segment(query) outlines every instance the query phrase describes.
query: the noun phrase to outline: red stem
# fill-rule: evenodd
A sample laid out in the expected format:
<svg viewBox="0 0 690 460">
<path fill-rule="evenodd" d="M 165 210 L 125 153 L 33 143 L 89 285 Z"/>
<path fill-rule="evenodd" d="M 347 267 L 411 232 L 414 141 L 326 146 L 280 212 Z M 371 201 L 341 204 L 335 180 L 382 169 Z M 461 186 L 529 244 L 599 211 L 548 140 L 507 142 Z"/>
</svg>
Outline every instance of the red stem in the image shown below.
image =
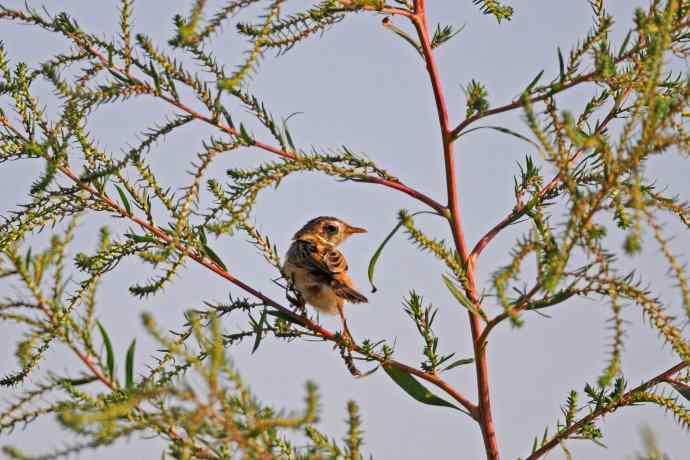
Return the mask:
<svg viewBox="0 0 690 460">
<path fill-rule="evenodd" d="M 427 69 L 431 82 L 434 94 L 440 126 L 443 144 L 447 194 L 448 198 L 448 218 L 456 248 L 466 269 L 468 283 L 467 288 L 469 297 L 477 309 L 480 309 L 472 265 L 469 264 L 468 249 L 464 236 L 458 199 L 453 140 L 445 98 L 430 42 L 425 12 L 425 5 L 424 0 L 416 0 L 415 5 L 415 15 L 411 18 L 416 29 L 421 45 Z M 479 315 L 468 312 L 473 342 L 478 394 L 479 423 L 481 428 L 487 459 L 492 460 L 500 460 L 491 409 L 491 403 L 489 387 L 488 364 L 486 357 L 486 348 L 478 340 L 482 332 L 482 324 Z"/>
</svg>

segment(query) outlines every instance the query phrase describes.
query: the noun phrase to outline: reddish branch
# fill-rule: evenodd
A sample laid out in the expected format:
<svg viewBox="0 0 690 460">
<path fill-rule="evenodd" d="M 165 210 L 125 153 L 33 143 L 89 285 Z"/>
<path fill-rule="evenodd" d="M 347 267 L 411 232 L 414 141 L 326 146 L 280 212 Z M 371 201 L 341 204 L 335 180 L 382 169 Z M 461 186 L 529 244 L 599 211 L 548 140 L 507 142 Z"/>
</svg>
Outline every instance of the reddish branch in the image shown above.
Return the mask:
<svg viewBox="0 0 690 460">
<path fill-rule="evenodd" d="M 503 230 L 525 214 L 528 209 L 528 203 L 517 206 L 499 222 L 493 227 L 477 242 L 472 251 L 469 258 L 470 265 L 474 267 L 476 260 L 487 245 L 494 238 Z M 599 135 L 604 133 L 609 123 L 614 120 L 620 111 L 623 104 L 632 90 L 632 82 L 621 95 L 621 96 L 604 118 L 597 126 L 593 135 Z M 550 180 L 548 184 L 539 191 L 537 195 L 539 201 L 547 194 L 553 190 L 562 180 L 561 173 L 559 173 Z M 570 160 L 570 164 L 580 158 L 585 149 L 584 148 L 577 151 Z"/>
<path fill-rule="evenodd" d="M 59 170 L 80 187 L 120 216 L 134 222 L 146 231 L 168 244 L 174 244 L 177 250 L 253 296 L 259 299 L 266 305 L 275 308 L 295 322 L 317 334 L 321 338 L 344 345 L 340 336 L 326 329 L 304 316 L 296 314 L 293 310 L 285 307 L 236 277 L 192 248 L 174 240 L 174 238 L 158 227 L 130 213 L 109 197 L 80 180 L 72 170 L 62 165 Z M 474 419 L 478 419 L 478 407 L 442 379 L 439 375 L 425 372 L 394 360 L 387 360 L 380 356 L 355 345 L 353 350 L 386 365 L 392 366 L 406 372 L 416 376 L 438 387 L 454 399 L 467 410 Z"/>
<path fill-rule="evenodd" d="M 520 99 L 512 102 L 471 116 L 462 121 L 458 126 L 451 131 L 451 136 L 454 140 L 460 135 L 465 128 L 476 121 L 483 118 L 517 109 L 523 106 L 523 102 Z M 527 100 L 531 104 L 543 101 L 559 93 L 586 82 L 595 81 L 597 74 L 596 70 L 572 79 L 567 83 L 554 87 L 542 95 L 534 96 Z M 617 57 L 613 60 L 616 63 L 622 62 L 630 58 L 639 52 L 639 48 L 635 47 Z"/>
<path fill-rule="evenodd" d="M 117 384 L 103 373 L 93 362 L 89 355 L 67 341 L 69 347 L 88 368 L 96 379 L 100 381 L 105 385 L 112 390 L 117 390 Z M 55 317 L 48 305 L 39 300 L 39 307 L 48 318 L 50 322 L 57 326 L 58 326 L 55 322 Z"/>
<path fill-rule="evenodd" d="M 446 208 L 442 205 L 423 193 L 406 185 L 398 180 L 386 179 L 374 176 L 364 176 L 356 178 L 356 181 L 377 184 L 402 192 L 429 206 L 441 214 L 446 214 Z M 235 137 L 239 137 L 241 133 L 237 130 L 211 117 L 198 112 L 182 102 L 154 91 L 147 84 L 141 83 L 151 90 L 151 94 L 180 109 L 196 120 L 203 121 Z M 109 61 L 107 57 L 93 47 L 85 46 L 75 39 L 75 43 L 94 56 L 100 61 L 102 65 L 124 78 L 131 80 L 136 80 L 130 72 L 121 68 Z M 299 156 L 294 153 L 254 139 L 253 146 L 281 157 L 300 162 Z M 402 14 L 396 12 L 390 14 Z M 399 10 L 397 7 L 392 9 Z"/>
<path fill-rule="evenodd" d="M 490 116 L 518 109 L 524 105 L 521 100 L 518 100 L 471 116 L 462 121 L 457 127 L 452 130 L 450 134 L 453 139 L 457 138 L 467 126 L 480 119 Z M 539 96 L 535 96 L 529 99 L 529 103 L 534 103 L 543 101 L 560 92 L 564 91 L 582 83 L 590 81 L 596 76 L 596 72 L 594 71 L 576 78 L 565 84 L 559 86 L 557 90 L 553 90 Z"/>
<path fill-rule="evenodd" d="M 570 436 L 577 433 L 577 432 L 600 416 L 613 411 L 620 407 L 620 402 L 626 400 L 634 395 L 662 382 L 669 381 L 670 377 L 688 367 L 688 363 L 682 362 L 678 364 L 627 392 L 617 400 L 596 410 L 559 432 L 550 440 L 529 456 L 525 460 L 535 460 L 543 456 L 548 452 Z"/>
<path fill-rule="evenodd" d="M 440 126 L 443 145 L 448 205 L 448 217 L 456 249 L 466 269 L 468 283 L 467 289 L 469 297 L 477 309 L 481 309 L 478 299 L 473 267 L 469 262 L 468 248 L 464 236 L 458 200 L 457 176 L 455 166 L 453 137 L 449 122 L 448 112 L 439 74 L 436 65 L 430 41 L 425 11 L 425 0 L 416 0 L 415 5 L 415 14 L 411 19 L 417 32 L 434 94 Z M 500 458 L 491 410 L 491 402 L 489 388 L 488 363 L 486 357 L 486 348 L 478 340 L 482 332 L 482 325 L 480 315 L 468 312 L 473 341 L 477 386 L 479 397 L 478 405 L 480 426 L 488 460 L 499 460 Z"/>
</svg>

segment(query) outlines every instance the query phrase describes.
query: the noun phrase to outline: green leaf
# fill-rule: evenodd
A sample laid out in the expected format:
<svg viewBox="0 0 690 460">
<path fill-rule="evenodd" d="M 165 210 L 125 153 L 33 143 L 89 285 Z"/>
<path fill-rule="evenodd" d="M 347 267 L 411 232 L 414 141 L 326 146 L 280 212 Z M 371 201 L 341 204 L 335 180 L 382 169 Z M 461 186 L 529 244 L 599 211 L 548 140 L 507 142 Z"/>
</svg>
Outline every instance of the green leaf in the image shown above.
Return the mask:
<svg viewBox="0 0 690 460">
<path fill-rule="evenodd" d="M 415 49 L 418 53 L 421 58 L 424 59 L 424 54 L 421 45 L 413 38 L 403 30 L 395 26 L 390 18 L 386 17 L 382 22 L 382 25 L 403 39 Z"/>
<path fill-rule="evenodd" d="M 469 415 L 468 412 L 445 400 L 433 394 L 416 379 L 412 375 L 397 368 L 387 365 L 383 365 L 383 369 L 391 378 L 398 385 L 409 395 L 419 402 L 430 405 L 452 408 Z"/>
<path fill-rule="evenodd" d="M 565 81 L 565 68 L 564 59 L 559 46 L 557 50 L 559 62 L 559 69 L 560 81 L 561 83 Z"/>
<path fill-rule="evenodd" d="M 197 227 L 197 232 L 201 242 L 203 245 L 207 245 L 207 237 L 204 229 L 201 225 Z"/>
<path fill-rule="evenodd" d="M 690 401 L 690 386 L 688 385 L 673 383 L 671 383 L 671 384 L 675 390 L 683 396 L 686 400 Z"/>
<path fill-rule="evenodd" d="M 151 77 L 153 78 L 155 87 L 158 94 L 162 94 L 161 86 L 160 77 L 153 64 L 153 62 L 149 62 L 149 69 Z"/>
<path fill-rule="evenodd" d="M 538 82 L 544 74 L 544 70 L 541 70 L 536 76 L 529 84 L 525 90 L 525 94 L 529 94 L 534 87 Z"/>
<path fill-rule="evenodd" d="M 620 50 L 617 57 L 620 58 L 624 55 L 627 50 L 627 47 L 632 34 L 632 30 L 628 32 L 621 45 Z"/>
<path fill-rule="evenodd" d="M 206 255 L 208 257 L 215 263 L 224 270 L 227 271 L 227 268 L 223 262 L 217 254 L 207 245 L 203 245 L 203 248 Z"/>
<path fill-rule="evenodd" d="M 301 323 L 294 318 L 283 312 L 278 310 L 267 310 L 266 312 L 267 314 L 284 320 L 292 324 L 298 325 L 302 325 L 302 323 Z"/>
<path fill-rule="evenodd" d="M 466 359 L 461 359 L 457 360 L 450 364 L 441 371 L 447 371 L 457 367 L 473 363 L 475 359 L 471 358 L 464 358 Z"/>
<path fill-rule="evenodd" d="M 256 334 L 254 344 L 251 353 L 253 354 L 258 348 L 260 344 L 263 337 L 263 328 L 266 323 L 267 311 L 268 310 L 264 310 L 258 323 L 256 330 Z"/>
<path fill-rule="evenodd" d="M 61 382 L 63 382 L 72 386 L 79 386 L 87 384 L 94 382 L 98 380 L 98 377 L 94 376 L 89 376 L 91 377 L 87 377 L 78 379 L 62 379 Z"/>
<path fill-rule="evenodd" d="M 125 379 L 127 389 L 134 387 L 134 360 L 136 345 L 136 338 L 131 343 L 127 351 L 126 356 L 126 374 Z"/>
<path fill-rule="evenodd" d="M 476 308 L 472 303 L 462 292 L 455 284 L 454 281 L 445 275 L 442 275 L 443 280 L 451 294 L 456 298 L 460 304 L 466 308 L 472 313 L 481 317 L 485 321 L 487 321 L 486 315 L 483 311 Z"/>
<path fill-rule="evenodd" d="M 377 289 L 373 282 L 373 278 L 376 265 L 379 259 L 384 248 L 389 241 L 400 228 L 404 224 L 401 220 L 386 237 L 378 247 L 370 260 L 368 267 L 368 278 L 370 283 L 372 287 L 372 293 L 376 293 Z M 414 213 L 410 214 L 410 218 L 416 216 L 420 214 L 432 214 L 439 215 L 435 212 L 423 211 L 419 211 Z"/>
<path fill-rule="evenodd" d="M 115 358 L 111 341 L 108 334 L 102 324 L 97 320 L 97 325 L 100 331 L 104 345 L 106 349 L 106 361 L 108 370 L 108 374 L 111 379 L 114 379 Z"/>
<path fill-rule="evenodd" d="M 541 152 L 541 147 L 536 143 L 524 135 L 504 127 L 500 126 L 480 126 L 464 131 L 463 131 L 454 138 L 457 139 L 466 134 L 475 131 L 483 129 L 489 129 L 501 132 L 501 133 L 510 135 L 526 142 L 530 144 L 536 148 Z"/>
<path fill-rule="evenodd" d="M 123 190 L 117 185 L 115 185 L 115 187 L 126 210 L 128 215 L 132 215 L 131 205 L 130 204 Z"/>
<path fill-rule="evenodd" d="M 27 270 L 30 269 L 32 258 L 32 249 L 33 248 L 29 247 L 26 254 L 24 262 L 24 266 Z"/>
<path fill-rule="evenodd" d="M 245 145 L 250 146 L 255 144 L 255 140 L 252 137 L 247 131 L 243 124 L 241 122 L 240 124 L 240 130 L 239 137 L 240 139 Z"/>
<path fill-rule="evenodd" d="M 160 240 L 152 236 L 146 235 L 139 235 L 132 233 L 126 233 L 124 236 L 138 243 L 156 243 L 156 244 L 160 243 Z"/>
<path fill-rule="evenodd" d="M 375 268 L 379 258 L 384 248 L 389 241 L 400 228 L 403 224 L 403 222 L 399 222 L 393 229 L 385 238 L 376 250 L 370 260 L 368 267 L 368 278 L 370 283 L 372 287 L 372 293 L 376 293 L 377 288 L 374 284 L 373 280 Z"/>
</svg>

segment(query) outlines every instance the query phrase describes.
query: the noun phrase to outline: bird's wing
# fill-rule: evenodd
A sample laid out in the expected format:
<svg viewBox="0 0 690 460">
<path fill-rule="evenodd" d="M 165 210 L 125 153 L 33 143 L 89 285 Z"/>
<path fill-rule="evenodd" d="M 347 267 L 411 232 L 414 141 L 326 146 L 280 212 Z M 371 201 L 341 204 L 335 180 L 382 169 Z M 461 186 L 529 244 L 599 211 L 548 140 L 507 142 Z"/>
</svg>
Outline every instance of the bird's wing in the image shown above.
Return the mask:
<svg viewBox="0 0 690 460">
<path fill-rule="evenodd" d="M 326 276 L 332 278 L 348 270 L 347 261 L 340 251 L 333 247 L 306 240 L 298 240 L 294 242 L 294 256 L 291 262 L 295 265 Z"/>
<path fill-rule="evenodd" d="M 336 295 L 352 303 L 364 303 L 368 301 L 367 298 L 352 288 L 352 283 L 347 273 L 348 265 L 346 260 L 342 253 L 332 246 L 309 240 L 296 240 L 293 247 L 294 251 L 291 263 L 302 268 L 306 269 L 315 274 L 323 276 L 325 282 L 329 284 Z"/>
</svg>

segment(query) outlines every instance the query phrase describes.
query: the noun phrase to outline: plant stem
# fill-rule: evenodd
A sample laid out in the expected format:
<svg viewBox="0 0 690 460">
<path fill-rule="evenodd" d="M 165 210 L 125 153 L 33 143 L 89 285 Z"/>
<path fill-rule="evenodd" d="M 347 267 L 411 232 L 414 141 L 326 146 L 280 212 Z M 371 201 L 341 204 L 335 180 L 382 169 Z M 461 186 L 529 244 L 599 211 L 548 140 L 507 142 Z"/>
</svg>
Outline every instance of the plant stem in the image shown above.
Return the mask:
<svg viewBox="0 0 690 460">
<path fill-rule="evenodd" d="M 129 72 L 110 62 L 106 56 L 93 47 L 85 46 L 75 39 L 74 43 L 100 61 L 101 65 L 118 74 L 123 78 L 137 82 L 150 89 L 150 94 L 183 111 L 195 119 L 209 124 L 237 138 L 241 133 L 237 130 L 209 116 L 196 111 L 181 101 L 164 95 L 153 90 L 147 83 L 141 82 Z M 446 214 L 446 208 L 435 200 L 416 189 L 409 187 L 398 180 L 393 180 L 372 176 L 358 177 L 357 182 L 362 182 L 376 184 L 400 191 L 427 205 L 441 214 Z M 258 140 L 255 140 L 252 146 L 281 157 L 300 162 L 300 157 L 293 152 L 276 147 Z"/>
<path fill-rule="evenodd" d="M 415 5 L 415 15 L 411 18 L 419 38 L 435 99 L 440 126 L 443 145 L 448 203 L 448 218 L 455 245 L 463 265 L 466 269 L 467 283 L 466 289 L 469 297 L 477 309 L 481 309 L 478 299 L 474 277 L 473 266 L 469 263 L 469 254 L 463 231 L 458 199 L 453 140 L 446 103 L 431 46 L 425 12 L 425 5 L 424 0 L 416 0 Z M 482 333 L 482 324 L 479 315 L 468 312 L 473 343 L 478 395 L 479 424 L 481 428 L 486 454 L 488 460 L 500 460 L 495 430 L 492 417 L 489 384 L 488 365 L 486 357 L 486 347 L 478 341 Z"/>
</svg>

